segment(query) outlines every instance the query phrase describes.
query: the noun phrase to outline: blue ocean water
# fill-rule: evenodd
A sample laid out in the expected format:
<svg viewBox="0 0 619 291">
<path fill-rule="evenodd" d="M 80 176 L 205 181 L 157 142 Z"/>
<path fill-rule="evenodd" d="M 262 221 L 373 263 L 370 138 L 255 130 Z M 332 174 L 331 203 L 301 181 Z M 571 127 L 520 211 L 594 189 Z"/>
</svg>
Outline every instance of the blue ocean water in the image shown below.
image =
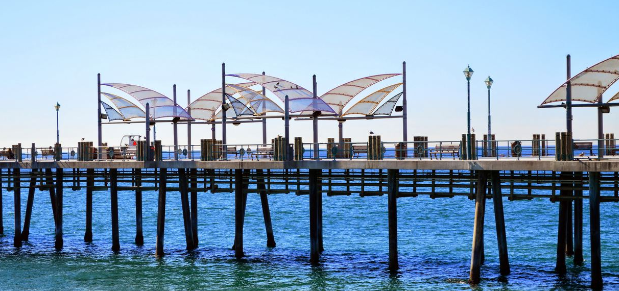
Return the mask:
<svg viewBox="0 0 619 291">
<path fill-rule="evenodd" d="M 13 193 L 2 189 L 5 235 L 0 237 L 0 290 L 108 290 L 112 289 L 129 290 L 159 289 L 166 290 L 251 290 L 270 289 L 320 290 L 586 290 L 590 284 L 588 202 L 584 202 L 584 266 L 574 266 L 568 257 L 568 274 L 561 277 L 554 272 L 556 249 L 558 205 L 544 198 L 527 201 L 504 201 L 507 236 L 511 275 L 500 277 L 492 201 L 488 200 L 485 221 L 485 263 L 482 268 L 482 283 L 472 287 L 468 283 L 474 212 L 474 202 L 465 197 L 431 199 L 426 196 L 398 199 L 398 235 L 400 272 L 391 275 L 388 270 L 387 196 L 360 197 L 356 195 L 323 197 L 324 252 L 320 266 L 314 267 L 309 264 L 309 196 L 290 194 L 268 195 L 277 248 L 267 248 L 259 195 L 249 193 L 244 235 L 245 259 L 237 261 L 231 248 L 234 237 L 234 195 L 230 193 L 198 193 L 200 248 L 190 252 L 186 251 L 179 192 L 168 192 L 166 208 L 165 257 L 158 259 L 154 257 L 156 224 L 157 192 L 144 192 L 144 247 L 133 245 L 135 230 L 135 194 L 131 191 L 119 191 L 120 232 L 121 252 L 115 255 L 111 250 L 110 192 L 95 192 L 93 208 L 93 243 L 84 243 L 85 215 L 85 190 L 73 191 L 67 186 L 64 193 L 64 249 L 60 252 L 54 251 L 54 227 L 48 191 L 36 191 L 29 241 L 20 249 L 13 247 Z M 602 269 L 606 290 L 619 289 L 619 229 L 615 226 L 619 216 L 618 204 L 606 201 L 601 207 Z M 21 205 L 25 214 L 27 190 L 23 189 Z"/>
</svg>

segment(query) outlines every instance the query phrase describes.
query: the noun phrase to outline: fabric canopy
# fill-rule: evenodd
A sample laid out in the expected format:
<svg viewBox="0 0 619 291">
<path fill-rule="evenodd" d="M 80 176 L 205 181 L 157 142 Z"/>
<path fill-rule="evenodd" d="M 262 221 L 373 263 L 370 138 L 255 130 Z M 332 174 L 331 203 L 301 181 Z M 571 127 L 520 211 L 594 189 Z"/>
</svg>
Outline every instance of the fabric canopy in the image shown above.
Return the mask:
<svg viewBox="0 0 619 291">
<path fill-rule="evenodd" d="M 393 112 L 393 110 L 400 97 L 404 94 L 401 92 L 392 97 L 382 105 L 374 111 L 372 115 L 388 115 L 390 116 Z"/>
<path fill-rule="evenodd" d="M 284 101 L 286 95 L 288 95 L 289 99 L 304 98 L 309 98 L 313 97 L 313 93 L 306 89 L 294 83 L 278 78 L 266 75 L 258 74 L 240 73 L 242 74 L 229 74 L 225 76 L 235 77 L 245 79 L 256 83 L 264 87 L 268 90 L 272 92 L 279 98 Z"/>
<path fill-rule="evenodd" d="M 109 121 L 120 120 L 126 120 L 124 116 L 108 104 L 102 101 L 101 100 L 101 104 L 106 112 L 107 116 L 107 118 Z"/>
<path fill-rule="evenodd" d="M 284 113 L 283 109 L 267 97 L 251 89 L 235 84 L 226 84 L 230 87 L 236 91 L 240 95 L 240 99 L 246 100 L 247 110 L 253 110 L 253 112 L 259 115 L 262 115 L 268 112 L 273 112 Z M 240 114 L 244 114 L 244 112 Z"/>
<path fill-rule="evenodd" d="M 126 99 L 111 93 L 101 92 L 101 94 L 107 97 L 116 107 L 125 120 L 129 120 L 133 118 L 145 118 L 145 112 L 135 104 L 131 102 Z"/>
<path fill-rule="evenodd" d="M 375 108 L 382 102 L 384 98 L 397 88 L 404 83 L 399 83 L 397 84 L 391 85 L 376 91 L 360 100 L 345 112 L 342 116 L 353 114 L 357 114 L 370 115 Z"/>
<path fill-rule="evenodd" d="M 593 103 L 598 102 L 604 92 L 619 79 L 619 54 L 584 70 L 570 79 L 572 95 L 572 100 Z M 542 105 L 554 102 L 566 101 L 567 83 L 569 81 L 566 81 L 541 103 Z"/>
<path fill-rule="evenodd" d="M 194 101 L 187 107 L 191 109 L 191 114 L 193 118 L 197 119 L 206 120 L 211 120 L 215 118 L 215 114 L 218 108 L 221 107 L 222 101 L 222 88 L 217 89 L 205 94 Z M 235 94 L 234 90 L 226 86 L 225 93 L 231 95 Z"/>
<path fill-rule="evenodd" d="M 165 117 L 177 117 L 183 119 L 194 120 L 182 107 L 174 104 L 174 101 L 162 94 L 153 90 L 143 87 L 134 85 L 118 83 L 106 83 L 101 85 L 103 85 L 115 88 L 124 92 L 130 95 L 140 102 L 145 108 L 147 103 L 149 103 L 151 110 L 151 118 L 155 119 Z"/>
<path fill-rule="evenodd" d="M 383 74 L 365 77 L 350 81 L 334 88 L 321 96 L 319 97 L 333 108 L 337 113 L 341 115 L 343 109 L 346 105 L 349 102 L 362 91 L 379 82 L 392 77 L 400 75 L 399 73 L 395 74 Z"/>
</svg>

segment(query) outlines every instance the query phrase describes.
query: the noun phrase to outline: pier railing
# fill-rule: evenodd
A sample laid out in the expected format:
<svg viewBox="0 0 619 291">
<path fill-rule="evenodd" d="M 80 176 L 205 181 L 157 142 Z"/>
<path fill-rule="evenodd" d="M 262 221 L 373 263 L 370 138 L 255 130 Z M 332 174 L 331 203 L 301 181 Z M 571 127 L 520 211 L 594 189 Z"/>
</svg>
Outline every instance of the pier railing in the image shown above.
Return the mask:
<svg viewBox="0 0 619 291">
<path fill-rule="evenodd" d="M 254 160 L 337 160 L 368 159 L 381 160 L 385 159 L 408 160 L 453 160 L 464 159 L 462 141 L 455 140 L 419 141 L 385 141 L 371 139 L 366 142 L 335 142 L 319 143 L 315 152 L 316 143 L 302 143 L 300 139 L 285 147 L 282 139 L 271 144 L 228 144 L 214 143 L 209 146 L 210 151 L 203 150 L 204 145 L 162 145 L 158 142 L 150 148 L 154 160 L 209 160 L 213 161 Z M 79 160 L 83 161 L 120 160 L 144 160 L 136 147 L 88 146 L 67 146 L 29 147 L 19 145 L 0 149 L 0 160 L 19 161 L 28 161 Z M 530 160 L 556 160 L 556 141 L 551 139 L 523 140 L 525 139 L 513 140 L 476 140 L 474 144 L 474 159 L 487 160 L 523 159 Z M 575 139 L 573 145 L 574 159 L 598 159 L 601 153 L 604 159 L 619 159 L 616 139 Z M 205 158 L 205 152 L 210 156 Z"/>
</svg>

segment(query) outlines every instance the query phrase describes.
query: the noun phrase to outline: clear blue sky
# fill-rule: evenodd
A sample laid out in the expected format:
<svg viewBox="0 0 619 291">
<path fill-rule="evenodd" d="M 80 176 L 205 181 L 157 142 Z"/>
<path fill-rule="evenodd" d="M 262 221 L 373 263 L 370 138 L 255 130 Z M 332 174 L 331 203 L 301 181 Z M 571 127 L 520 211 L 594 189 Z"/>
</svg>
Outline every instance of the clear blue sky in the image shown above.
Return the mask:
<svg viewBox="0 0 619 291">
<path fill-rule="evenodd" d="M 313 73 L 317 75 L 319 95 L 348 80 L 374 74 L 400 72 L 402 60 L 408 63 L 409 137 L 422 134 L 432 140 L 455 140 L 466 131 L 466 83 L 462 70 L 469 64 L 475 71 L 471 84 L 472 125 L 479 135 L 487 130 L 487 94 L 483 80 L 490 74 L 495 81 L 492 91 L 493 130 L 499 139 L 530 139 L 533 133 L 553 134 L 565 129 L 565 110 L 536 108 L 565 78 L 565 55 L 572 54 L 572 74 L 619 53 L 616 18 L 619 1 L 515 1 L 511 3 L 480 1 L 217 1 L 41 1 L 37 2 L 7 1 L 0 11 L 0 91 L 2 103 L 0 110 L 0 147 L 17 143 L 47 146 L 55 142 L 55 113 L 53 107 L 57 100 L 62 106 L 60 113 L 61 144 L 74 147 L 81 138 L 96 142 L 96 73 L 102 73 L 102 82 L 117 82 L 141 85 L 171 96 L 172 85 L 177 84 L 181 106 L 186 106 L 186 90 L 191 89 L 193 99 L 220 86 L 220 64 L 225 61 L 229 73 L 259 73 L 263 71 L 310 88 Z M 347 121 L 344 134 L 356 141 L 366 141 L 368 129 L 382 135 L 385 141 L 401 140 L 401 120 Z M 579 109 L 574 112 L 575 138 L 594 138 L 596 133 L 596 114 L 594 109 Z M 227 129 L 230 143 L 261 141 L 260 125 L 250 124 Z M 104 140 L 115 146 L 123 134 L 144 132 L 141 125 L 104 125 Z M 291 122 L 291 134 L 311 142 L 311 122 Z M 606 117 L 606 132 L 619 133 L 619 110 L 614 108 Z M 337 136 L 336 122 L 320 122 L 320 140 Z M 156 129 L 164 144 L 171 144 L 172 125 L 161 125 Z M 269 124 L 269 138 L 283 133 L 283 121 L 273 119 Z M 210 135 L 210 129 L 205 126 L 194 126 L 194 142 Z M 184 126 L 180 126 L 180 144 L 186 143 Z"/>
</svg>

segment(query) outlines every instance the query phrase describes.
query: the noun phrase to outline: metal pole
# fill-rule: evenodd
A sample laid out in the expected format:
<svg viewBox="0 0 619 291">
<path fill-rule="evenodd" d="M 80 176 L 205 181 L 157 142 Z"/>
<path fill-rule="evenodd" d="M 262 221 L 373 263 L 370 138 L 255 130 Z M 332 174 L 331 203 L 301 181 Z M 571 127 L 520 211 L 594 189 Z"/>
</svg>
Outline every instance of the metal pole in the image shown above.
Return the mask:
<svg viewBox="0 0 619 291">
<path fill-rule="evenodd" d="M 600 159 L 601 160 L 604 156 L 604 152 L 605 150 L 604 145 L 605 141 L 604 141 L 603 120 L 603 113 L 601 105 L 598 108 L 598 159 Z M 602 95 L 601 94 L 598 101 L 598 105 L 602 103 Z"/>
<path fill-rule="evenodd" d="M 146 161 L 150 161 L 150 107 L 149 103 L 146 103 L 145 113 L 146 119 L 145 126 L 146 124 L 146 134 L 145 138 L 146 142 L 145 149 L 145 155 L 144 160 Z M 101 151 L 99 148 L 99 152 Z"/>
<path fill-rule="evenodd" d="M 176 84 L 174 84 L 173 87 L 173 100 L 174 104 L 173 115 L 174 115 L 173 120 L 173 129 L 174 155 L 174 159 L 178 161 L 178 145 L 177 124 L 178 119 L 177 114 L 177 109 L 176 88 Z"/>
<path fill-rule="evenodd" d="M 99 159 L 101 159 L 101 155 L 102 137 L 102 133 L 101 112 L 101 88 L 100 73 L 97 74 L 98 84 L 98 101 L 97 105 L 98 109 L 97 121 L 98 127 L 98 144 L 97 142 Z"/>
<path fill-rule="evenodd" d="M 490 92 L 490 88 L 488 85 L 488 131 L 487 142 L 488 140 L 487 149 L 487 154 L 488 156 L 492 156 L 492 143 L 493 143 L 491 139 L 491 103 Z"/>
<path fill-rule="evenodd" d="M 216 139 L 216 135 L 215 124 L 214 122 L 211 127 L 212 136 L 212 140 L 215 140 Z"/>
<path fill-rule="evenodd" d="M 191 120 L 189 120 L 187 121 L 188 145 L 188 154 L 187 158 L 192 159 L 192 155 L 191 138 Z M 190 90 L 187 90 L 187 105 L 188 103 L 187 110 L 189 115 L 191 116 L 190 99 Z"/>
<path fill-rule="evenodd" d="M 289 160 L 291 157 L 290 158 L 288 154 L 289 146 L 289 98 L 287 94 L 285 97 L 285 124 L 285 150 L 284 148 L 286 160 Z"/>
<path fill-rule="evenodd" d="M 223 151 L 224 159 L 227 160 L 227 152 L 226 125 L 226 110 L 223 110 L 223 105 L 227 104 L 225 98 L 226 100 L 225 75 L 225 63 L 222 63 L 222 116 L 222 135 Z"/>
<path fill-rule="evenodd" d="M 407 141 L 407 106 L 406 75 L 406 63 L 404 60 L 403 65 L 403 94 L 402 96 L 403 100 L 402 104 L 403 108 L 403 140 L 405 144 Z"/>
<path fill-rule="evenodd" d="M 314 158 L 315 160 L 319 160 L 319 155 L 318 134 L 318 118 L 317 120 L 318 112 L 314 110 L 313 123 L 313 133 L 314 153 Z M 313 75 L 313 97 L 314 99 L 318 98 L 317 95 L 317 88 L 316 75 Z"/>
<path fill-rule="evenodd" d="M 573 151 L 572 140 L 573 136 L 572 129 L 572 100 L 571 83 L 569 80 L 571 77 L 571 57 L 568 53 L 567 58 L 567 80 L 566 95 L 566 109 L 567 133 L 569 138 L 567 148 L 569 152 L 567 153 L 570 161 L 573 159 Z"/>
<path fill-rule="evenodd" d="M 55 110 L 57 111 L 57 143 L 55 144 L 59 144 L 59 109 Z"/>
<path fill-rule="evenodd" d="M 343 153 L 344 148 L 343 135 L 343 126 L 344 120 L 339 120 L 338 122 L 339 140 L 338 156 L 343 157 L 346 155 Z"/>
<path fill-rule="evenodd" d="M 467 79 L 467 99 L 468 103 L 467 118 L 467 159 L 471 160 L 472 158 L 471 134 L 471 130 L 470 109 L 470 79 Z"/>
<path fill-rule="evenodd" d="M 266 118 L 263 118 L 262 121 L 263 135 L 262 137 L 263 141 L 263 145 L 266 146 L 267 144 L 267 131 Z M 262 86 L 262 95 L 265 96 L 266 96 L 266 91 L 264 86 Z M 262 73 L 263 77 L 265 74 L 264 70 Z"/>
</svg>

